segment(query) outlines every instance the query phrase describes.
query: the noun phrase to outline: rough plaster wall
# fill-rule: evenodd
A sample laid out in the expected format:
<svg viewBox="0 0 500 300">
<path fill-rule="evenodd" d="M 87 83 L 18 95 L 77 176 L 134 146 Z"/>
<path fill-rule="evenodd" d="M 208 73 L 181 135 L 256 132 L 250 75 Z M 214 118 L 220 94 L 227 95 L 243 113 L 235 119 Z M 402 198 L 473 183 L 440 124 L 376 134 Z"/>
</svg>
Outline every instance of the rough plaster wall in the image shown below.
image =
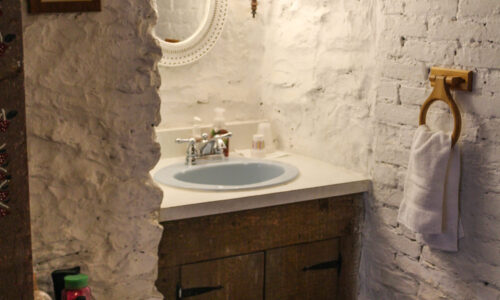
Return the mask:
<svg viewBox="0 0 500 300">
<path fill-rule="evenodd" d="M 155 31 L 159 38 L 164 38 L 177 39 L 182 41 L 191 36 L 199 27 L 204 17 L 205 10 L 208 5 L 206 0 L 156 0 L 157 10 L 161 12 L 158 19 L 157 26 L 155 27 Z"/>
<path fill-rule="evenodd" d="M 120 0 L 106 0 L 100 13 L 24 15 L 24 30 L 30 185 L 34 266 L 39 285 L 43 290 L 51 290 L 50 272 L 56 269 L 81 265 L 83 272 L 89 274 L 91 286 L 96 299 L 147 299 L 156 294 L 154 285 L 157 271 L 157 250 L 162 230 L 157 221 L 162 194 L 152 181 L 148 172 L 159 159 L 160 149 L 154 138 L 153 126 L 160 121 L 159 111 L 160 101 L 157 90 L 160 84 L 159 76 L 154 66 L 162 54 L 150 32 L 157 18 L 150 1 Z"/>
<path fill-rule="evenodd" d="M 373 196 L 367 203 L 367 217 L 365 225 L 362 276 L 362 299 L 479 299 L 483 300 L 500 299 L 500 104 L 500 2 L 496 0 L 397 0 L 380 0 L 377 9 L 377 91 L 374 123 L 376 138 L 374 150 L 373 187 Z M 396 219 L 398 207 L 402 198 L 403 185 L 412 137 L 417 122 L 419 106 L 431 91 L 428 85 L 426 68 L 435 65 L 474 70 L 474 91 L 470 93 L 457 92 L 456 97 L 463 112 L 461 201 L 462 219 L 466 237 L 460 243 L 460 252 L 448 253 L 432 250 L 415 240 L 415 236 L 397 224 Z M 444 106 L 436 105 L 431 108 L 433 127 L 449 128 L 449 113 Z"/>
<path fill-rule="evenodd" d="M 260 118 L 258 106 L 259 100 L 260 65 L 265 47 L 262 43 L 264 25 L 262 19 L 252 19 L 250 11 L 250 1 L 229 1 L 228 19 L 221 37 L 212 50 L 204 57 L 192 64 L 173 68 L 159 67 L 163 81 L 160 92 L 162 99 L 161 114 L 163 120 L 160 127 L 173 127 L 191 125 L 193 116 L 200 116 L 205 123 L 211 123 L 213 118 L 213 109 L 218 106 L 223 107 L 227 109 L 226 117 L 228 121 L 256 119 Z M 159 11 L 160 16 L 163 11 Z"/>
<path fill-rule="evenodd" d="M 216 105 L 228 109 L 227 120 L 241 120 L 267 118 L 271 121 L 284 149 L 304 153 L 364 172 L 368 171 L 372 140 L 372 130 L 370 125 L 371 73 L 374 66 L 372 45 L 374 38 L 374 30 L 372 26 L 373 0 L 354 1 L 338 0 L 328 2 L 320 1 L 266 1 L 259 1 L 257 19 L 251 19 L 249 2 L 241 1 L 230 1 L 229 19 L 221 39 L 209 54 L 194 64 L 177 68 L 160 68 L 164 82 L 161 88 L 163 127 L 172 127 L 192 124 L 192 116 L 199 115 L 207 124 L 212 121 L 212 110 Z"/>
<path fill-rule="evenodd" d="M 262 84 L 262 109 L 268 118 L 272 121 L 284 149 L 303 153 L 363 172 L 368 172 L 372 132 L 370 118 L 370 98 L 372 75 L 374 64 L 372 49 L 374 30 L 372 24 L 373 0 L 352 1 L 348 0 L 316 1 L 306 0 L 298 1 L 276 0 L 265 11 L 268 21 L 265 39 L 266 49 L 261 71 L 264 77 Z"/>
</svg>

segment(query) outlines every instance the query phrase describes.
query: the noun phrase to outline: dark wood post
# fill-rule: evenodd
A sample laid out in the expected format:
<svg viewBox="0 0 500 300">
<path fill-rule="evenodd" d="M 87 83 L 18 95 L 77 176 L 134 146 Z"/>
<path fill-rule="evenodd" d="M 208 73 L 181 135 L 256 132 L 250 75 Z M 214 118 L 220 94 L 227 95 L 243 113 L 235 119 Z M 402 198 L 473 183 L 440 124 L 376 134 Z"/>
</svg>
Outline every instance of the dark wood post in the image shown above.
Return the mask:
<svg viewBox="0 0 500 300">
<path fill-rule="evenodd" d="M 33 272 L 32 267 L 28 178 L 26 132 L 25 98 L 23 64 L 23 50 L 21 0 L 0 0 L 0 111 L 0 299 L 33 299 Z"/>
</svg>

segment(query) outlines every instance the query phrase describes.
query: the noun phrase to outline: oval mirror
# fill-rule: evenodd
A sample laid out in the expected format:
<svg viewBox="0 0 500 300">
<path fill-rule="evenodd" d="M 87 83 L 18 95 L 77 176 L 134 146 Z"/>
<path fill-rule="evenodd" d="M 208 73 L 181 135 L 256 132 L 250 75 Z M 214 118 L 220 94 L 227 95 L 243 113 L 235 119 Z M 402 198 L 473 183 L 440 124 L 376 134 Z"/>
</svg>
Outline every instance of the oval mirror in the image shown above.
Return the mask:
<svg viewBox="0 0 500 300">
<path fill-rule="evenodd" d="M 228 4 L 228 0 L 157 0 L 158 20 L 155 30 L 155 35 L 162 47 L 163 55 L 159 65 L 170 66 L 179 66 L 191 63 L 201 58 L 211 50 L 220 36 L 227 16 Z"/>
</svg>

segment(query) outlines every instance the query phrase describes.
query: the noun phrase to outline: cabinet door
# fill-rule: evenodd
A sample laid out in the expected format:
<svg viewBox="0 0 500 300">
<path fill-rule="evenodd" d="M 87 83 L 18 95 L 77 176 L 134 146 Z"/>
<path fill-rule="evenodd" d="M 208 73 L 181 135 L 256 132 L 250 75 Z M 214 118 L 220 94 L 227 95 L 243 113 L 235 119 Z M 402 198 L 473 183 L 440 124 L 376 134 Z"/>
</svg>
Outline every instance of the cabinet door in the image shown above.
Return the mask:
<svg viewBox="0 0 500 300">
<path fill-rule="evenodd" d="M 233 299 L 244 300 L 263 299 L 264 257 L 264 253 L 258 253 L 254 254 L 238 256 L 199 263 L 185 265 L 181 266 L 181 299 L 187 298 L 208 300 L 211 299 Z"/>
<path fill-rule="evenodd" d="M 301 299 L 299 300 L 312 299 L 318 300 L 327 299 L 337 299 L 338 272 L 340 267 L 339 246 L 339 239 L 330 240 L 298 245 L 294 246 L 267 251 L 266 256 L 266 268 L 265 291 L 266 300 L 281 299 Z"/>
</svg>

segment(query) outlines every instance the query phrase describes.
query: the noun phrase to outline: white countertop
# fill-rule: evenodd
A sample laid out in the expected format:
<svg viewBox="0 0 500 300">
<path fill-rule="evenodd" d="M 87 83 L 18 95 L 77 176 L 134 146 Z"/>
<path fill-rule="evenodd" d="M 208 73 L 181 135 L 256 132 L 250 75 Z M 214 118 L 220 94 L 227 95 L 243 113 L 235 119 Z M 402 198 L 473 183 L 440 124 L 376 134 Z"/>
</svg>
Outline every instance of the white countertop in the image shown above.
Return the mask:
<svg viewBox="0 0 500 300">
<path fill-rule="evenodd" d="M 331 197 L 365 192 L 369 189 L 370 179 L 366 176 L 326 162 L 300 155 L 280 152 L 283 156 L 271 159 L 293 165 L 299 169 L 300 173 L 296 179 L 288 183 L 271 187 L 251 190 L 235 191 L 200 191 L 176 188 L 157 183 L 162 189 L 164 193 L 164 198 L 161 205 L 160 216 L 160 222 L 190 218 L 245 210 Z M 184 157 L 161 159 L 151 173 L 153 174 L 160 169 L 173 163 L 184 162 Z M 278 152 L 273 156 L 279 156 Z"/>
</svg>

